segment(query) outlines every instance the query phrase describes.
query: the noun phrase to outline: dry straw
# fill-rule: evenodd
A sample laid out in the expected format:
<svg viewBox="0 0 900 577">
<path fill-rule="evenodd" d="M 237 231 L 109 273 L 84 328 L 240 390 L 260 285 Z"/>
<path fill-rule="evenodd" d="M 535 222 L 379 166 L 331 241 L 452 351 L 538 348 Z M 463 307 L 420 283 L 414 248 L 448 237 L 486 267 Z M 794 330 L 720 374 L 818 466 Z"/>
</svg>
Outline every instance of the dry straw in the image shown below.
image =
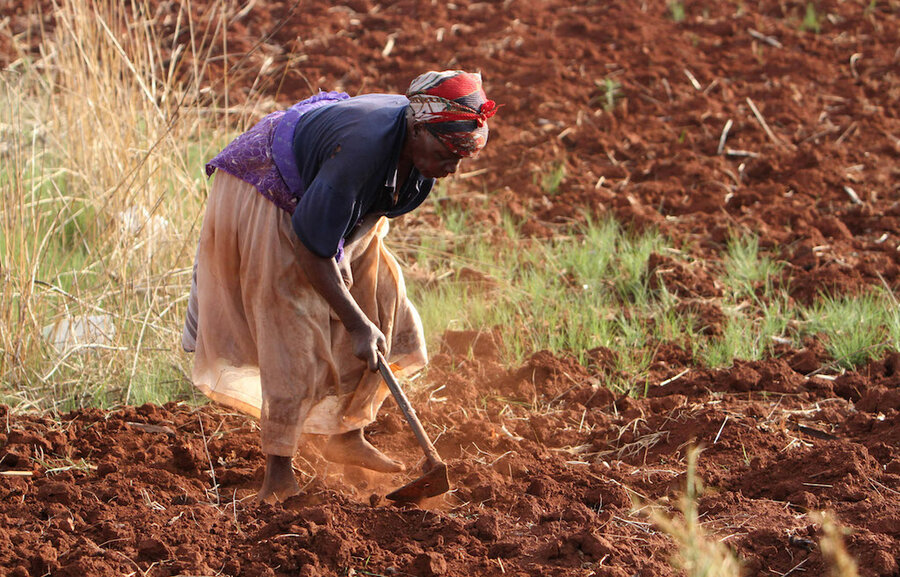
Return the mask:
<svg viewBox="0 0 900 577">
<path fill-rule="evenodd" d="M 202 163 L 226 141 L 229 124 L 239 124 L 234 114 L 229 120 L 208 89 L 209 61 L 214 47 L 222 48 L 222 24 L 197 30 L 184 2 L 163 18 L 146 4 L 116 0 L 63 0 L 54 6 L 49 26 L 41 31 L 40 55 L 29 54 L 24 38 L 0 27 L 22 56 L 0 75 L 2 105 L 0 115 L 3 163 L 0 167 L 2 275 L 0 290 L 0 383 L 7 402 L 16 399 L 43 406 L 153 401 L 160 382 L 182 387 L 185 358 L 177 346 L 191 262 L 207 186 Z M 225 3 L 215 3 L 220 23 L 229 17 Z"/>
<path fill-rule="evenodd" d="M 724 543 L 707 534 L 700 522 L 697 500 L 702 492 L 702 484 L 696 474 L 696 465 L 700 449 L 693 448 L 688 451 L 688 460 L 685 489 L 678 502 L 678 511 L 680 515 L 667 515 L 660 506 L 655 506 L 651 511 L 651 518 L 656 525 L 673 539 L 679 549 L 671 561 L 689 577 L 739 577 L 741 573 L 740 565 L 736 557 Z"/>
<path fill-rule="evenodd" d="M 814 516 L 815 520 L 822 526 L 823 535 L 820 540 L 820 550 L 832 577 L 858 577 L 857 565 L 855 561 L 846 549 L 843 540 L 844 529 L 839 526 L 831 514 L 822 513 Z"/>
</svg>

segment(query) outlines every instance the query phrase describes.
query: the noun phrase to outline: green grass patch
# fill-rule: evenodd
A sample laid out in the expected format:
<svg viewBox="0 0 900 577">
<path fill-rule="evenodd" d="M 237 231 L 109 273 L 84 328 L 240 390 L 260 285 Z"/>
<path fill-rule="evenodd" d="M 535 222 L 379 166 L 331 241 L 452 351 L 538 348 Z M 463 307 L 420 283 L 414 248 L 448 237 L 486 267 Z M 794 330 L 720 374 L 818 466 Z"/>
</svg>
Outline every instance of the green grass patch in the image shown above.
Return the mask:
<svg viewBox="0 0 900 577">
<path fill-rule="evenodd" d="M 897 347 L 900 315 L 884 290 L 855 297 L 824 299 L 812 307 L 797 307 L 779 284 L 783 265 L 762 250 L 755 236 L 733 236 L 724 248 L 718 274 L 718 282 L 724 287 L 723 296 L 715 300 L 725 317 L 717 332 L 701 325 L 690 307 L 679 307 L 680 299 L 661 285 L 651 283 L 648 262 L 653 253 L 672 254 L 686 266 L 691 265 L 688 247 L 677 247 L 654 229 L 637 233 L 611 219 L 585 218 L 583 223 L 561 231 L 554 238 L 541 240 L 520 237 L 511 216 L 504 216 L 502 227 L 472 221 L 445 198 L 440 213 L 452 216 L 447 228 L 466 231 L 462 236 L 438 229 L 418 237 L 418 245 L 406 245 L 405 259 L 430 272 L 428 283 L 410 281 L 410 296 L 420 309 L 432 351 L 445 330 L 498 330 L 505 346 L 503 362 L 516 367 L 537 350 L 574 355 L 583 363 L 590 364 L 590 350 L 603 346 L 615 353 L 615 366 L 602 369 L 605 384 L 623 393 L 642 394 L 654 353 L 661 344 L 670 343 L 690 349 L 698 366 L 726 367 L 738 360 L 759 360 L 775 354 L 777 343 L 800 343 L 806 335 L 822 335 L 832 356 L 847 367 L 856 366 Z M 469 282 L 454 272 L 471 268 L 495 280 L 491 287 Z"/>
<path fill-rule="evenodd" d="M 757 291 L 761 288 L 765 295 L 772 295 L 774 288 L 774 282 L 783 267 L 771 258 L 760 254 L 758 239 L 754 236 L 738 236 L 732 235 L 727 243 L 724 264 L 725 273 L 723 281 L 729 292 L 729 296 L 733 299 L 739 299 L 743 297 L 756 298 Z"/>
<path fill-rule="evenodd" d="M 881 289 L 856 296 L 826 296 L 803 311 L 803 316 L 808 324 L 807 329 L 810 333 L 823 335 L 826 349 L 839 367 L 850 368 L 880 356 L 889 349 L 898 350 L 898 335 L 900 320 L 895 301 Z"/>
<path fill-rule="evenodd" d="M 669 2 L 667 6 L 670 16 L 674 22 L 679 23 L 684 21 L 686 17 L 686 12 L 684 2 L 673 1 Z"/>
<path fill-rule="evenodd" d="M 536 176 L 536 183 L 539 181 L 541 188 L 548 196 L 554 196 L 558 194 L 560 187 L 564 181 L 566 176 L 566 167 L 564 161 L 559 161 L 552 166 L 549 170 Z"/>
<path fill-rule="evenodd" d="M 800 25 L 801 30 L 812 32 L 816 34 L 819 34 L 821 30 L 821 19 L 813 2 L 807 2 L 805 9 L 804 17 Z"/>
<path fill-rule="evenodd" d="M 498 230 L 467 222 L 465 237 L 448 237 L 445 231 L 437 231 L 434 238 L 423 237 L 407 258 L 432 271 L 430 276 L 445 279 L 435 283 L 410 283 L 410 295 L 419 308 L 433 349 L 443 331 L 498 327 L 503 337 L 507 363 L 515 365 L 537 350 L 573 353 L 586 364 L 589 350 L 604 346 L 618 351 L 617 371 L 638 374 L 644 373 L 651 360 L 648 345 L 660 333 L 679 339 L 688 322 L 672 314 L 672 297 L 663 289 L 651 290 L 646 266 L 651 253 L 667 244 L 655 230 L 637 234 L 609 219 L 588 221 L 554 240 L 542 241 L 520 238 L 514 226 L 504 226 Z M 495 280 L 495 286 L 488 288 L 456 278 L 446 272 L 472 267 Z M 456 215 L 445 207 L 440 212 Z"/>
<path fill-rule="evenodd" d="M 607 76 L 601 81 L 594 81 L 596 87 L 600 90 L 600 94 L 594 97 L 589 101 L 589 105 L 593 106 L 598 103 L 602 104 L 603 110 L 607 112 L 613 111 L 623 96 L 621 83 L 611 76 Z"/>
</svg>

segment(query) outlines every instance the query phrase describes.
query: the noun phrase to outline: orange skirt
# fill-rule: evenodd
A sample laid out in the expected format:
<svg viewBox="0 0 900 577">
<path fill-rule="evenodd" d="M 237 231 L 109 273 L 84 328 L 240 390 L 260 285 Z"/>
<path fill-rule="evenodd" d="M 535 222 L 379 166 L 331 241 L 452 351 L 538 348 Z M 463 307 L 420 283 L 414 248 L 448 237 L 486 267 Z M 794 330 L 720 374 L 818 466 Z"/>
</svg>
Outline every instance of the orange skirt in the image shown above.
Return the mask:
<svg viewBox="0 0 900 577">
<path fill-rule="evenodd" d="M 260 418 L 262 449 L 268 454 L 292 457 L 303 433 L 334 435 L 363 427 L 372 422 L 389 391 L 378 373 L 369 372 L 365 363 L 353 355 L 351 338 L 328 304 L 309 283 L 295 256 L 294 245 L 299 241 L 292 229 L 290 215 L 259 195 L 253 186 L 219 170 L 212 186 L 199 242 L 189 308 L 195 312 L 196 339 L 192 377 L 195 386 L 213 400 Z M 408 375 L 422 368 L 428 360 L 420 317 L 407 297 L 403 276 L 395 259 L 383 244 L 389 227 L 384 217 L 365 235 L 346 246 L 344 258 L 349 260 L 354 278 L 350 293 L 369 318 L 382 330 L 388 342 L 388 359 L 397 373 Z"/>
</svg>

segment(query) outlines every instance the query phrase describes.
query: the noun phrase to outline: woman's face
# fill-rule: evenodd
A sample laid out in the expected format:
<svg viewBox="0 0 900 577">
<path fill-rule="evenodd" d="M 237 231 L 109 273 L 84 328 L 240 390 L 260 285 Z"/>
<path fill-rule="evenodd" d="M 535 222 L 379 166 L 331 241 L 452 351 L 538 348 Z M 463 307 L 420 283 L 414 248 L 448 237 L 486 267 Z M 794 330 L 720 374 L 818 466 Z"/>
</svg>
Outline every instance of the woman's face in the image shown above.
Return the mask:
<svg viewBox="0 0 900 577">
<path fill-rule="evenodd" d="M 452 152 L 422 125 L 414 125 L 413 129 L 412 150 L 412 159 L 414 165 L 425 178 L 442 178 L 455 173 L 458 167 L 461 157 Z"/>
</svg>

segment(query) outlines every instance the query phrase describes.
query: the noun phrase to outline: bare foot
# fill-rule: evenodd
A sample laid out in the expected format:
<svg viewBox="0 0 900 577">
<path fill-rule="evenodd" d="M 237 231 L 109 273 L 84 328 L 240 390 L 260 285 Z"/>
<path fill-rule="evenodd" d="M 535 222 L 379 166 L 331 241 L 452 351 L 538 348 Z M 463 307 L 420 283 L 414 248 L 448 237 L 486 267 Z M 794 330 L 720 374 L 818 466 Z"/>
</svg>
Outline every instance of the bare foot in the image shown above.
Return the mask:
<svg viewBox="0 0 900 577">
<path fill-rule="evenodd" d="M 265 473 L 262 487 L 256 497 L 257 502 L 265 502 L 282 501 L 292 496 L 299 494 L 300 488 L 292 469 L 292 461 L 291 457 L 272 455 L 267 455 Z"/>
<path fill-rule="evenodd" d="M 323 449 L 322 454 L 325 459 L 332 462 L 352 465 L 386 473 L 392 473 L 404 471 L 405 467 L 400 463 L 389 458 L 373 446 L 364 438 L 362 429 L 358 429 L 343 434 L 331 436 Z"/>
</svg>

